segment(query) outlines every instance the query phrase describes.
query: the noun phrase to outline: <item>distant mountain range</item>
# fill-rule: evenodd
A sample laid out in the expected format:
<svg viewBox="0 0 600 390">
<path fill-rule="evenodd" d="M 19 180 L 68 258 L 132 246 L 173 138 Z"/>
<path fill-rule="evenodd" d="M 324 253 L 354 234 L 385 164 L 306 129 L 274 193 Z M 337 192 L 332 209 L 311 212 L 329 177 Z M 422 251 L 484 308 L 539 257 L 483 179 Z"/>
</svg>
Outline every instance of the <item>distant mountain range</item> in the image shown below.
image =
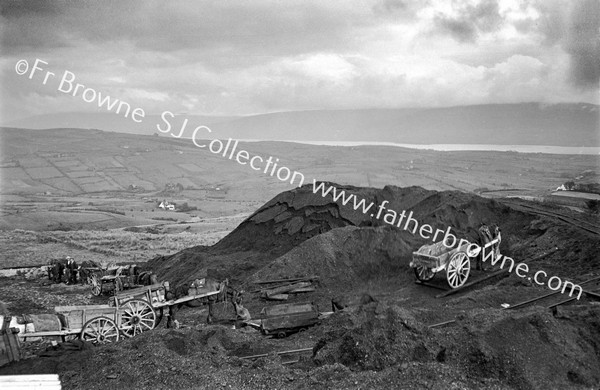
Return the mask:
<svg viewBox="0 0 600 390">
<path fill-rule="evenodd" d="M 213 133 L 202 131 L 201 138 L 229 138 L 263 140 L 363 142 L 389 142 L 411 144 L 483 144 L 508 145 L 596 146 L 600 146 L 600 106 L 587 103 L 557 104 L 521 103 L 517 104 L 499 104 L 430 108 L 294 111 L 238 117 L 226 116 L 217 117 L 180 114 L 167 118 L 174 134 L 179 134 L 184 118 L 189 120 L 182 137 L 191 137 L 194 128 L 201 125 L 209 126 Z M 157 125 L 166 130 L 167 125 L 159 115 L 147 115 L 140 124 L 113 112 L 94 113 L 57 113 L 32 117 L 9 122 L 5 126 L 34 129 L 57 128 L 89 128 L 134 134 L 158 134 Z"/>
</svg>

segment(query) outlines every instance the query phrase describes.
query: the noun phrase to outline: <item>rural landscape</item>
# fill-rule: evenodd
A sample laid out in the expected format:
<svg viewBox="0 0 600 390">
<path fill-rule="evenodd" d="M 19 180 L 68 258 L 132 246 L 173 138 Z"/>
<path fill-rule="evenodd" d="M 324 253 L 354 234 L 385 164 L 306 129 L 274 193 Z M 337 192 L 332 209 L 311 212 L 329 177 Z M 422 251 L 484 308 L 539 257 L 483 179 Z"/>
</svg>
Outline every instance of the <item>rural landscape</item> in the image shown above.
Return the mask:
<svg viewBox="0 0 600 390">
<path fill-rule="evenodd" d="M 3 128 L 2 195 L 2 307 L 7 315 L 52 313 L 55 306 L 106 304 L 112 293 L 93 296 L 90 285 L 53 284 L 44 271 L 50 259 L 70 256 L 78 262 L 91 261 L 107 268 L 135 264 L 176 285 L 206 276 L 228 281 L 245 293 L 243 305 L 256 320 L 263 308 L 278 302 L 265 300 L 263 281 L 311 278 L 314 291 L 289 295 L 286 303 L 314 302 L 322 312 L 331 312 L 331 301 L 343 296 L 349 308 L 334 313 L 320 324 L 282 339 L 272 339 L 248 325 L 234 330 L 237 315 L 230 302 L 216 303 L 216 324 L 206 325 L 206 308 L 183 308 L 178 316 L 181 328 L 169 330 L 163 322 L 150 332 L 109 345 L 46 356 L 47 341 L 23 342 L 25 359 L 1 368 L 0 373 L 60 373 L 64 387 L 91 388 L 107 386 L 192 387 L 198 381 L 237 388 L 274 387 L 388 387 L 400 380 L 407 388 L 442 387 L 454 382 L 458 388 L 540 388 L 548 384 L 527 373 L 544 371 L 554 384 L 584 388 L 598 382 L 598 304 L 589 294 L 552 311 L 545 308 L 570 297 L 560 294 L 515 310 L 504 310 L 502 304 L 515 304 L 552 292 L 512 273 L 490 278 L 453 296 L 435 298 L 447 284 L 443 276 L 433 278 L 434 288 L 418 285 L 409 264 L 413 252 L 428 241 L 391 226 L 313 192 L 311 184 L 295 189 L 277 179 L 249 171 L 235 163 L 197 149 L 190 140 L 79 129 L 34 130 Z M 503 229 L 501 252 L 550 274 L 578 283 L 600 276 L 598 215 L 586 197 L 564 197 L 556 188 L 571 180 L 578 185 L 598 183 L 599 156 L 481 151 L 446 152 L 381 146 L 321 146 L 284 142 L 251 142 L 244 147 L 259 154 L 286 156 L 287 165 L 319 180 L 335 183 L 338 188 L 374 201 L 389 200 L 394 210 L 411 209 L 421 221 L 465 235 L 474 225 L 496 223 Z M 567 355 L 574 365 L 548 366 L 546 358 L 558 353 Z M 278 356 L 277 351 L 311 349 L 297 356 Z M 471 279 L 481 279 L 487 273 L 473 269 Z M 519 339 L 512 338 L 515 327 L 526 330 Z M 598 278 L 583 290 L 598 291 Z M 162 202 L 176 205 L 173 211 L 159 207 Z M 458 322 L 434 328 L 428 326 L 451 320 Z M 290 228 L 291 220 L 301 220 L 300 226 Z M 255 360 L 242 357 L 265 354 Z"/>
<path fill-rule="evenodd" d="M 593 0 L 512 2 L 503 0 L 427 1 L 373 0 L 357 3 L 303 1 L 201 2 L 188 1 L 48 2 L 9 0 L 0 3 L 0 70 L 0 388 L 93 389 L 600 389 L 600 56 L 598 34 L 600 5 Z"/>
</svg>

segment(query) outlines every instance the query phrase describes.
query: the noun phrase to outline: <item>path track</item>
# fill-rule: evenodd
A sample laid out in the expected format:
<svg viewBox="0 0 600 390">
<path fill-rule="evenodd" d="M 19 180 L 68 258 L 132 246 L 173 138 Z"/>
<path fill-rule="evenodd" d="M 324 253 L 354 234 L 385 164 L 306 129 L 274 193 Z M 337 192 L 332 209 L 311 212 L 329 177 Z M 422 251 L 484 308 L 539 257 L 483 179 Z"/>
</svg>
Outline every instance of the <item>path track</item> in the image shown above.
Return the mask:
<svg viewBox="0 0 600 390">
<path fill-rule="evenodd" d="M 522 201 L 503 198 L 504 199 L 496 199 L 506 205 L 516 210 L 528 212 L 532 212 L 536 214 L 548 216 L 556 218 L 561 221 L 581 229 L 595 234 L 600 235 L 600 225 L 589 222 L 561 213 L 553 211 L 550 211 L 543 207 L 532 204 L 526 204 Z"/>
</svg>

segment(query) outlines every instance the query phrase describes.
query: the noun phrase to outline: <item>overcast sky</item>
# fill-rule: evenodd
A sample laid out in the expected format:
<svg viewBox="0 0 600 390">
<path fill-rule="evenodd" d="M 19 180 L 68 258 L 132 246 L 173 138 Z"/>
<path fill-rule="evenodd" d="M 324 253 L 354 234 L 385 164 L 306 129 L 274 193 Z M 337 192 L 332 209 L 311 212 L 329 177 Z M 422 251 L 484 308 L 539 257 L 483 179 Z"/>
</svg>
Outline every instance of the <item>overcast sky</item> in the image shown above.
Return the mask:
<svg viewBox="0 0 600 390">
<path fill-rule="evenodd" d="M 411 1 L 407 0 L 315 1 L 214 0 L 210 1 L 4 1 L 0 2 L 2 90 L 2 121 L 38 114 L 93 110 L 93 105 L 56 91 L 58 82 L 42 85 L 40 78 L 28 79 L 15 73 L 15 63 L 22 58 L 32 63 L 37 57 L 49 63 L 48 69 L 60 75 L 65 69 L 73 72 L 82 84 L 145 109 L 148 114 L 168 111 L 210 115 L 236 115 L 306 109 L 386 108 L 516 102 L 598 102 L 600 67 L 600 0 L 463 1 Z"/>
</svg>

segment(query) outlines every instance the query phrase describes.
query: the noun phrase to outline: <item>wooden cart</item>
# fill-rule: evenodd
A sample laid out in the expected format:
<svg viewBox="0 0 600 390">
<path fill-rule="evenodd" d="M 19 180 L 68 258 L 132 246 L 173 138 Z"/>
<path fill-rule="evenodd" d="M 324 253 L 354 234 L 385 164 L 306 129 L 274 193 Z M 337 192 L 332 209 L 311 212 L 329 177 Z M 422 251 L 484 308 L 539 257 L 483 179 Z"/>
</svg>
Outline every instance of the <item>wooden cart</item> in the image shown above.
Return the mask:
<svg viewBox="0 0 600 390">
<path fill-rule="evenodd" d="M 55 314 L 60 325 L 60 329 L 45 331 L 26 331 L 26 327 L 17 335 L 24 340 L 35 337 L 60 337 L 64 340 L 69 336 L 79 336 L 82 340 L 98 344 L 117 342 L 121 336 L 130 337 L 154 329 L 160 320 L 155 310 L 198 299 L 202 299 L 225 292 L 226 282 L 216 284 L 218 288 L 213 285 L 197 287 L 192 290 L 192 294 L 177 299 L 165 300 L 165 287 L 162 283 L 119 292 L 112 299 L 109 305 L 100 305 L 66 306 L 55 307 Z"/>
<path fill-rule="evenodd" d="M 127 325 L 123 323 L 122 317 L 117 309 L 108 305 L 86 305 L 82 306 L 67 306 L 55 307 L 55 313 L 61 325 L 61 330 L 21 332 L 17 335 L 25 341 L 27 338 L 60 336 L 63 340 L 68 336 L 79 336 L 82 340 L 100 344 L 118 341 L 120 337 L 120 329 Z"/>
<path fill-rule="evenodd" d="M 227 282 L 222 282 L 215 285 L 208 284 L 208 285 L 197 286 L 189 290 L 188 295 L 182 297 L 177 299 L 166 300 L 166 289 L 164 284 L 156 284 L 123 291 L 116 294 L 113 298 L 112 305 L 122 312 L 122 319 L 127 326 L 123 329 L 127 336 L 134 336 L 145 331 L 153 329 L 160 321 L 161 317 L 157 312 L 158 309 L 162 314 L 162 309 L 166 307 L 177 305 L 194 300 L 199 300 L 224 293 Z"/>
<path fill-rule="evenodd" d="M 430 245 L 422 245 L 417 252 L 413 252 L 413 258 L 409 265 L 413 268 L 417 279 L 420 281 L 430 281 L 438 272 L 445 271 L 448 285 L 453 289 L 458 288 L 465 284 L 469 276 L 471 267 L 471 259 L 485 259 L 489 252 L 494 251 L 493 256 L 499 256 L 499 247 L 501 239 L 498 233 L 496 237 L 485 243 L 480 248 L 482 249 L 475 252 L 470 252 L 467 245 L 455 248 L 447 248 L 441 241 Z M 481 266 L 483 270 L 487 270 L 492 267 L 482 261 Z"/>
<path fill-rule="evenodd" d="M 139 281 L 139 275 L 131 272 L 131 268 L 125 267 L 119 267 L 114 269 L 104 270 L 97 270 L 91 273 L 86 282 L 91 285 L 91 291 L 94 296 L 99 296 L 103 294 L 116 294 L 122 290 L 135 288 L 144 286 Z"/>
<path fill-rule="evenodd" d="M 446 271 L 446 278 L 449 286 L 454 289 L 463 285 L 468 278 L 470 271 L 470 258 L 466 252 L 466 248 L 458 248 L 452 249 L 445 247 L 441 241 L 430 245 L 421 246 L 417 252 L 413 252 L 413 258 L 410 265 L 413 269 L 418 280 L 423 281 L 431 280 L 439 271 Z"/>
</svg>

